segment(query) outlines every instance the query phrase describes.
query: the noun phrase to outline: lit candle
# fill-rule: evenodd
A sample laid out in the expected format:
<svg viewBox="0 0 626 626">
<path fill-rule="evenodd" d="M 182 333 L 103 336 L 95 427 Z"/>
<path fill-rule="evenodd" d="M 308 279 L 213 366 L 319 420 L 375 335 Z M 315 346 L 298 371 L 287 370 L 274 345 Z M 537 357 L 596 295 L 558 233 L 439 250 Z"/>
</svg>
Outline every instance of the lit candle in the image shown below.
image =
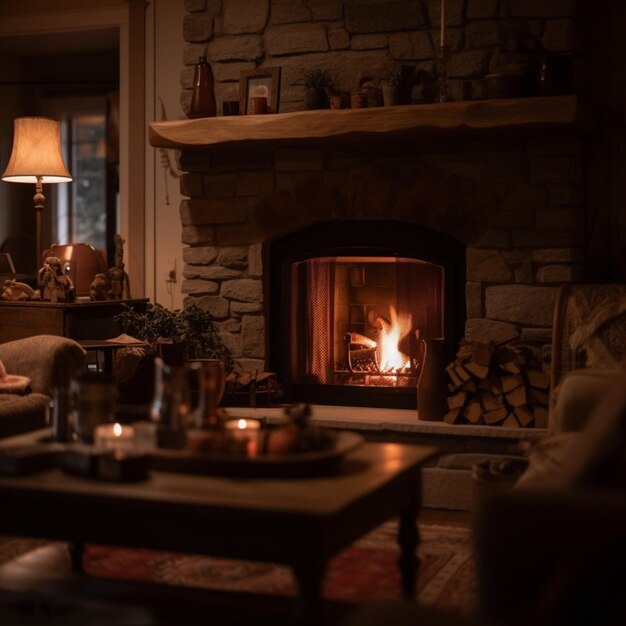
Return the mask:
<svg viewBox="0 0 626 626">
<path fill-rule="evenodd" d="M 129 450 L 134 448 L 135 431 L 133 427 L 122 425 L 118 423 L 112 424 L 103 424 L 96 426 L 94 433 L 94 444 L 99 448 L 114 450 Z"/>
<path fill-rule="evenodd" d="M 445 0 L 441 0 L 441 4 L 440 27 L 440 45 L 442 48 L 445 44 Z"/>
<path fill-rule="evenodd" d="M 233 419 L 226 422 L 225 426 L 227 431 L 235 442 L 238 442 L 245 446 L 247 456 L 251 458 L 256 456 L 258 451 L 258 443 L 261 425 L 258 420 L 242 419 Z"/>
</svg>

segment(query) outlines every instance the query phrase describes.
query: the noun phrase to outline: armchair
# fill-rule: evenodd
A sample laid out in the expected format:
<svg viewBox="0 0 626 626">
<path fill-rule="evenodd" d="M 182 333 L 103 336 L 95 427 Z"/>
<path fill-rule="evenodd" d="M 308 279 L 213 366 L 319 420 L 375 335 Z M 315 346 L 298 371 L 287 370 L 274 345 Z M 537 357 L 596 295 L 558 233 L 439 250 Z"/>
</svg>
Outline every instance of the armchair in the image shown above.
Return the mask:
<svg viewBox="0 0 626 626">
<path fill-rule="evenodd" d="M 474 526 L 482 617 L 507 625 L 576 624 L 610 626 L 626 623 L 626 603 L 623 582 L 626 577 L 626 368 L 626 285 L 567 285 L 560 290 L 555 312 L 553 334 L 551 401 L 548 436 L 536 443 L 529 455 L 529 467 L 512 490 L 486 493 L 475 513 Z"/>
<path fill-rule="evenodd" d="M 67 386 L 72 377 L 81 371 L 85 364 L 85 352 L 78 343 L 70 339 L 51 335 L 40 335 L 0 344 L 0 359 L 9 374 L 29 377 L 31 379 L 30 392 L 26 394 L 0 393 L 0 438 L 43 427 L 46 423 L 47 411 L 55 388 Z"/>
</svg>

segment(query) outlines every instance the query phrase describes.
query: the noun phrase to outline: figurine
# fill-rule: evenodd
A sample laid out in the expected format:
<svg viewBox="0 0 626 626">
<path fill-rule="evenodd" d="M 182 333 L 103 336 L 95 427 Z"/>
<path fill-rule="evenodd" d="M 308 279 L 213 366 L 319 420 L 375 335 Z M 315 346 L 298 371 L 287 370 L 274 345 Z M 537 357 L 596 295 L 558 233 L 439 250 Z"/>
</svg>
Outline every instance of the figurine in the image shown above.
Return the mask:
<svg viewBox="0 0 626 626">
<path fill-rule="evenodd" d="M 51 256 L 46 258 L 43 266 L 38 273 L 38 283 L 42 301 L 45 297 L 45 293 L 47 289 L 51 302 L 75 302 L 75 289 L 70 277 L 63 273 L 62 262 L 58 257 Z"/>
<path fill-rule="evenodd" d="M 128 276 L 124 269 L 123 252 L 123 246 L 125 241 L 120 234 L 116 234 L 114 239 L 115 243 L 115 263 L 114 267 L 109 268 L 107 273 L 110 284 L 107 294 L 109 299 L 115 299 L 130 298 L 130 289 Z"/>
<path fill-rule="evenodd" d="M 12 301 L 22 301 L 34 299 L 35 291 L 28 285 L 10 278 L 4 282 L 0 295 L 0 299 Z"/>
<path fill-rule="evenodd" d="M 89 293 L 91 301 L 103 301 L 107 300 L 109 291 L 112 288 L 107 274 L 103 273 L 97 273 L 89 287 Z"/>
</svg>

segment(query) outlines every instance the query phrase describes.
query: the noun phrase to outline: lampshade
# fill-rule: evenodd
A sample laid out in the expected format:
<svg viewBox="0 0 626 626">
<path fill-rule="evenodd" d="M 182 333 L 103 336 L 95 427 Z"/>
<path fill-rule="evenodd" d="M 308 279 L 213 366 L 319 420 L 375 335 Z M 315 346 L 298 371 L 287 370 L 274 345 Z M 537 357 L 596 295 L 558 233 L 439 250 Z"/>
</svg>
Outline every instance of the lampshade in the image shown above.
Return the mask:
<svg viewBox="0 0 626 626">
<path fill-rule="evenodd" d="M 12 151 L 8 165 L 2 177 L 3 181 L 29 183 L 36 183 L 39 176 L 42 183 L 52 183 L 71 182 L 72 178 L 65 165 L 61 151 L 60 130 L 60 123 L 52 119 L 37 117 L 22 117 L 14 119 L 14 135 Z"/>
</svg>

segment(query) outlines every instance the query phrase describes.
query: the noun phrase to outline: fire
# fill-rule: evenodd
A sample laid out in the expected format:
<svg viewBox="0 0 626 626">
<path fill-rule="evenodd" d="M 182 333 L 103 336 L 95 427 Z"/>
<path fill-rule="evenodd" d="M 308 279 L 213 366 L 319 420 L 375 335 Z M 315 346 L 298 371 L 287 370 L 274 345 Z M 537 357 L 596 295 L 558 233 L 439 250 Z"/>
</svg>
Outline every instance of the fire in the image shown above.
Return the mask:
<svg viewBox="0 0 626 626">
<path fill-rule="evenodd" d="M 399 316 L 396 312 L 395 308 L 391 305 L 390 310 L 390 317 L 389 321 L 385 320 L 379 327 L 378 350 L 378 361 L 380 371 L 386 373 L 395 373 L 410 368 L 410 358 L 401 352 L 398 347 L 401 340 L 411 332 L 412 320 L 410 315 L 405 315 Z"/>
</svg>

